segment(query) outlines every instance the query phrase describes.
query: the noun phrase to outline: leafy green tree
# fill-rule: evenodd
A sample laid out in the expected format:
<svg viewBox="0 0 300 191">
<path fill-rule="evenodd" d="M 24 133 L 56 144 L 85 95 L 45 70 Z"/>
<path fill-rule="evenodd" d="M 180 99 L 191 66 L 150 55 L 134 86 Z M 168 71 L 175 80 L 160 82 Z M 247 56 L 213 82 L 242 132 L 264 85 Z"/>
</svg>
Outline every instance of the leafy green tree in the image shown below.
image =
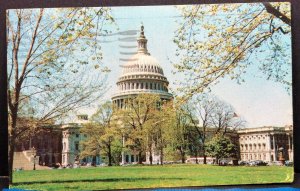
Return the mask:
<svg viewBox="0 0 300 191">
<path fill-rule="evenodd" d="M 128 99 L 125 104 L 125 108 L 119 109 L 118 113 L 119 119 L 121 122 L 123 127 L 123 131 L 125 138 L 125 144 L 130 150 L 134 150 L 138 152 L 139 158 L 139 164 L 142 164 L 142 156 L 146 151 L 151 149 L 152 141 L 151 133 L 153 125 L 152 126 L 153 120 L 157 119 L 156 111 L 159 103 L 160 103 L 160 98 L 158 95 L 148 94 L 140 94 L 140 95 Z"/>
<path fill-rule="evenodd" d="M 207 154 L 212 157 L 215 157 L 218 164 L 219 164 L 219 160 L 223 158 L 234 157 L 238 156 L 237 155 L 238 150 L 237 146 L 233 144 L 229 138 L 220 133 L 218 133 L 207 143 L 206 148 Z"/>
<path fill-rule="evenodd" d="M 97 112 L 92 116 L 90 123 L 83 125 L 85 126 L 81 129 L 81 133 L 86 134 L 87 138 L 81 142 L 82 148 L 81 154 L 81 158 L 89 156 L 97 156 L 101 154 L 106 154 L 108 161 L 108 166 L 112 166 L 112 164 L 114 157 L 118 162 L 118 158 L 121 154 L 121 150 L 122 146 L 119 141 L 122 140 L 121 135 L 119 128 L 111 102 L 106 102 L 98 108 Z"/>
<path fill-rule="evenodd" d="M 185 77 L 179 89 L 188 96 L 203 92 L 210 87 L 220 81 L 220 79 L 226 77 L 237 80 L 238 83 L 243 82 L 243 74 L 247 72 L 249 67 L 253 66 L 264 73 L 266 78 L 283 84 L 286 88 L 290 89 L 291 85 L 291 70 L 290 49 L 291 45 L 290 36 L 291 28 L 290 3 L 286 2 L 279 3 L 227 4 L 203 5 L 197 5 L 177 6 L 183 18 L 178 19 L 179 27 L 175 33 L 174 41 L 178 47 L 176 54 L 180 60 L 174 64 L 177 73 L 185 73 Z"/>
<path fill-rule="evenodd" d="M 185 110 L 185 104 L 178 100 L 171 105 L 168 106 L 170 107 L 165 107 L 164 112 L 165 114 L 169 113 L 168 118 L 168 124 L 165 125 L 165 132 L 168 144 L 167 147 L 168 155 L 175 155 L 172 157 L 178 159 L 176 160 L 181 160 L 182 163 L 185 163 L 186 157 L 187 151 L 188 153 L 189 140 L 188 135 L 189 137 L 189 132 L 192 131 L 191 126 L 192 128 L 190 119 Z M 178 155 L 179 153 L 179 158 L 174 156 Z M 171 157 L 169 156 L 169 158 L 173 158 Z"/>
<path fill-rule="evenodd" d="M 35 118 L 38 123 L 37 127 L 55 120 L 61 119 L 67 115 L 69 111 L 88 105 L 101 96 L 105 88 L 103 75 L 104 67 L 101 63 L 102 56 L 100 44 L 97 39 L 100 33 L 105 33 L 105 23 L 109 23 L 113 22 L 109 8 L 69 8 L 67 9 L 33 9 L 11 10 L 7 11 L 7 22 L 8 84 L 9 136 L 9 163 L 10 185 L 12 182 L 12 176 L 14 149 L 15 142 L 18 138 L 18 122 L 20 107 L 25 100 L 30 100 L 30 103 L 35 112 Z M 92 75 L 97 67 L 100 74 Z M 78 57 L 75 55 L 82 55 Z"/>
<path fill-rule="evenodd" d="M 155 116 L 153 119 L 152 127 L 154 132 L 155 138 L 155 148 L 157 153 L 159 153 L 160 159 L 160 164 L 163 165 L 163 161 L 165 160 L 165 149 L 173 142 L 174 144 L 174 138 L 177 139 L 171 135 L 175 135 L 171 133 L 174 129 L 172 128 L 173 124 L 174 110 L 173 100 L 168 100 L 170 101 L 161 101 L 157 103 L 159 103 L 159 107 L 155 110 Z"/>
</svg>

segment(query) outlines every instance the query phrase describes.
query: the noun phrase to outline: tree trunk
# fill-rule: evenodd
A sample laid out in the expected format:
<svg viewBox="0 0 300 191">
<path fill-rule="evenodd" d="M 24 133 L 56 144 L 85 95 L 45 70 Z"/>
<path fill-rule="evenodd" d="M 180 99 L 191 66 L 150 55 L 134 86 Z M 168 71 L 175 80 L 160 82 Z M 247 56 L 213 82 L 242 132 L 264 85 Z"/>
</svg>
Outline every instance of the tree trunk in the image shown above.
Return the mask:
<svg viewBox="0 0 300 191">
<path fill-rule="evenodd" d="M 154 164 L 153 163 L 152 151 L 151 147 L 150 150 L 149 154 L 150 156 L 149 157 L 150 165 Z"/>
<path fill-rule="evenodd" d="M 108 166 L 112 166 L 112 155 L 111 150 L 111 146 L 109 143 L 108 148 L 108 158 L 109 162 L 108 160 Z"/>
<path fill-rule="evenodd" d="M 11 185 L 13 181 L 12 179 L 13 169 L 14 152 L 15 142 L 15 131 L 17 124 L 17 116 L 18 116 L 16 111 L 14 110 L 12 110 L 11 121 L 11 128 L 9 132 L 9 151 L 8 155 L 9 165 L 9 184 Z"/>
<path fill-rule="evenodd" d="M 162 166 L 163 164 L 163 147 L 161 147 L 160 152 L 160 162 Z"/>
<path fill-rule="evenodd" d="M 182 163 L 185 163 L 185 153 L 182 147 L 181 147 L 180 151 L 181 155 L 181 159 Z"/>
<path fill-rule="evenodd" d="M 142 151 L 139 151 L 139 155 L 138 153 L 139 159 L 138 164 L 142 164 Z"/>
<path fill-rule="evenodd" d="M 196 163 L 197 164 L 199 164 L 197 157 L 198 157 L 197 148 L 195 151 Z"/>
<path fill-rule="evenodd" d="M 12 178 L 13 168 L 14 152 L 14 148 L 15 142 L 14 138 L 10 137 L 9 144 L 9 159 L 8 157 L 9 163 L 9 184 L 12 185 Z"/>
<path fill-rule="evenodd" d="M 207 143 L 205 141 L 206 139 L 204 135 L 203 140 L 203 164 L 207 164 L 207 162 L 206 157 L 207 159 L 206 152 L 206 148 L 205 144 Z"/>
</svg>

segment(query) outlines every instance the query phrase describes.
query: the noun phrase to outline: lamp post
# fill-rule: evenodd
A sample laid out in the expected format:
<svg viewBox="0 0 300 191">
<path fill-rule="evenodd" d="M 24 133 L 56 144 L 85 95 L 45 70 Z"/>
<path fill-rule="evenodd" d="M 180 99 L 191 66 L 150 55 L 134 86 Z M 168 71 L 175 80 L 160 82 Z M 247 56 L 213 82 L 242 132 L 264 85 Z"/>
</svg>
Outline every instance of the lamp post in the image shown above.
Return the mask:
<svg viewBox="0 0 300 191">
<path fill-rule="evenodd" d="M 36 170 L 36 154 L 34 154 L 33 166 L 33 170 Z"/>
<path fill-rule="evenodd" d="M 33 170 L 36 170 L 36 161 L 37 155 L 36 154 L 36 150 L 33 146 L 32 148 L 33 162 Z"/>
</svg>

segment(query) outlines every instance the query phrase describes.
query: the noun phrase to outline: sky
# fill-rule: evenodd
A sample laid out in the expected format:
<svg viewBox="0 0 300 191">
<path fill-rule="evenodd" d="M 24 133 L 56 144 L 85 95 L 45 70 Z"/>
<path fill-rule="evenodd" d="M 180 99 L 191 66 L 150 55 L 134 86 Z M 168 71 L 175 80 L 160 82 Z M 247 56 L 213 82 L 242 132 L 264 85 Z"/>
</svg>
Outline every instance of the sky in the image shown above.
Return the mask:
<svg viewBox="0 0 300 191">
<path fill-rule="evenodd" d="M 220 80 L 220 82 L 212 88 L 212 93 L 233 106 L 240 117 L 244 118 L 247 122 L 246 127 L 277 126 L 292 125 L 292 96 L 281 84 L 264 79 L 262 74 L 257 68 L 259 63 L 258 59 L 256 64 L 252 68 L 248 69 L 246 75 L 244 76 L 245 82 L 241 84 L 237 84 L 237 82 L 226 78 Z M 170 88 L 175 88 L 173 82 L 181 79 L 181 75 L 173 75 L 171 72 L 173 69 L 171 62 L 176 62 L 177 59 L 175 55 L 176 46 L 173 42 L 174 31 L 177 29 L 178 25 L 175 21 L 179 19 L 179 14 L 174 6 L 150 6 L 146 7 L 112 7 L 112 15 L 117 24 L 108 28 L 115 31 L 117 26 L 119 31 L 134 30 L 139 30 L 142 22 L 145 28 L 145 35 L 148 40 L 148 50 L 152 56 L 156 58 L 160 63 L 165 75 L 170 83 Z M 122 38 L 127 36 L 115 35 L 116 36 L 103 37 L 99 40 L 103 40 L 114 41 L 110 43 L 103 43 L 102 47 L 103 53 L 103 63 L 112 70 L 108 75 L 109 86 L 111 87 L 101 100 L 99 100 L 99 104 L 110 99 L 111 95 L 116 92 L 116 83 L 123 69 L 119 66 L 125 63 L 118 59 L 121 58 L 131 58 L 120 54 L 120 52 L 133 52 L 137 49 L 132 49 L 128 50 L 120 48 L 119 45 L 137 45 L 136 41 L 130 42 L 120 42 L 117 38 Z M 86 113 L 90 115 L 95 111 L 95 108 L 84 108 L 79 113 Z"/>
</svg>

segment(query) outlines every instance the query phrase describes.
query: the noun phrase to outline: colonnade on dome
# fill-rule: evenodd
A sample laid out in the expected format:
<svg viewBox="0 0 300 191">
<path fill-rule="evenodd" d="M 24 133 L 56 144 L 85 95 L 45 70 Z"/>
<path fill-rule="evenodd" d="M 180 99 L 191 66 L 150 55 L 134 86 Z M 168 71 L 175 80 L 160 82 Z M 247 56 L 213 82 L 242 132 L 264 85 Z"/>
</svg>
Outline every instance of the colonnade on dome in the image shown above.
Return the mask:
<svg viewBox="0 0 300 191">
<path fill-rule="evenodd" d="M 136 90 L 144 90 L 142 89 L 148 90 L 146 89 L 152 90 L 163 91 L 168 92 L 167 83 L 162 82 L 158 82 L 140 81 L 131 81 L 129 82 L 122 82 L 118 83 L 118 89 L 119 91 Z"/>
</svg>

